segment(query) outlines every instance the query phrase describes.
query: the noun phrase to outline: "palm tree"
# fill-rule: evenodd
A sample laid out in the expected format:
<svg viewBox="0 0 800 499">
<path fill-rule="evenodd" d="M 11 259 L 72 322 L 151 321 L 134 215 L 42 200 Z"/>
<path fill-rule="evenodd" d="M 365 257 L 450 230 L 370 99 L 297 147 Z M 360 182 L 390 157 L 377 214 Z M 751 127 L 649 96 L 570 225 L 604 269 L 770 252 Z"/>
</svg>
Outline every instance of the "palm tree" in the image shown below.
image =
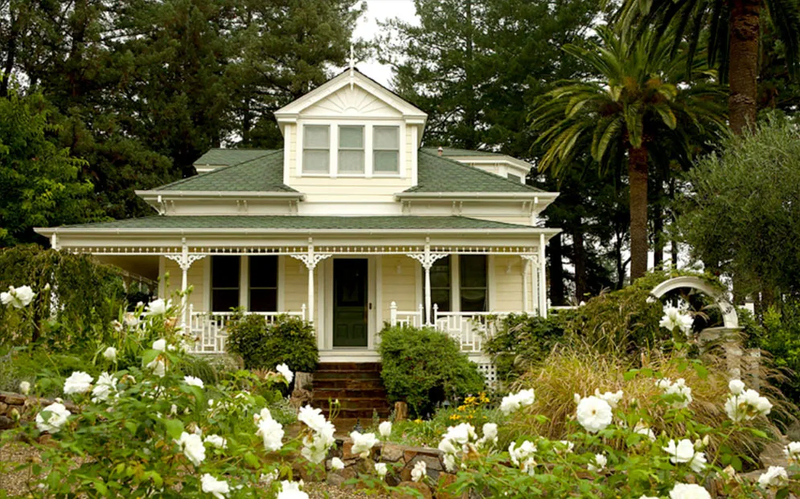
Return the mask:
<svg viewBox="0 0 800 499">
<path fill-rule="evenodd" d="M 713 66 L 719 61 L 721 66 L 720 77 L 729 83 L 729 103 L 730 125 L 735 134 L 741 134 L 745 127 L 754 125 L 756 117 L 757 81 L 760 37 L 760 18 L 762 10 L 766 10 L 776 28 L 778 36 L 785 46 L 790 73 L 796 73 L 800 40 L 800 3 L 796 0 L 624 0 L 621 15 L 623 25 L 628 26 L 637 20 L 641 20 L 640 33 L 655 25 L 656 38 L 660 36 L 672 25 L 675 29 L 675 42 L 673 54 L 684 37 L 689 41 L 688 63 L 692 65 L 695 48 L 708 27 L 708 64 Z"/>
<path fill-rule="evenodd" d="M 587 150 L 603 172 L 610 167 L 617 169 L 627 161 L 630 203 L 631 280 L 643 276 L 647 269 L 648 239 L 647 231 L 648 185 L 648 164 L 654 154 L 666 154 L 680 161 L 691 156 L 692 136 L 705 136 L 706 130 L 725 127 L 725 120 L 720 103 L 722 94 L 717 84 L 705 83 L 714 73 L 695 72 L 696 77 L 691 84 L 684 83 L 687 66 L 682 59 L 671 57 L 669 40 L 659 41 L 648 34 L 633 44 L 632 37 L 607 28 L 598 29 L 601 44 L 589 44 L 587 49 L 568 44 L 564 50 L 578 58 L 595 72 L 596 78 L 586 81 L 567 81 L 544 96 L 531 113 L 533 129 L 543 131 L 535 144 L 546 149 L 539 162 L 539 169 L 554 168 L 557 176 L 561 169 L 573 167 L 576 156 Z"/>
</svg>

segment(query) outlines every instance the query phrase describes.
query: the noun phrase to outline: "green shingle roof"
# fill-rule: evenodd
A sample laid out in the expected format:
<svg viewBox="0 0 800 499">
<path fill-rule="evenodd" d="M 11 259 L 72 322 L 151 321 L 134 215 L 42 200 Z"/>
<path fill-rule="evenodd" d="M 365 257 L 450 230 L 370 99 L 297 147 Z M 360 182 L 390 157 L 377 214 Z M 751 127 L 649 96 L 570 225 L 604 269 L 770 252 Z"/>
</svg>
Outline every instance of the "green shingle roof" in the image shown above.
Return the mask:
<svg viewBox="0 0 800 499">
<path fill-rule="evenodd" d="M 482 170 L 447 158 L 425 149 L 420 149 L 418 157 L 418 185 L 404 191 L 409 193 L 440 192 L 463 192 L 522 193 L 541 192 L 541 190 Z"/>
<path fill-rule="evenodd" d="M 269 153 L 274 152 L 274 150 L 258 149 L 224 149 L 216 148 L 210 150 L 193 163 L 196 166 L 230 166 L 261 157 Z"/>
<path fill-rule="evenodd" d="M 354 217 L 332 216 L 152 216 L 89 224 L 64 226 L 63 229 L 166 229 L 170 230 L 185 229 L 235 229 L 336 230 L 458 230 L 536 229 L 536 227 L 457 216 L 374 216 Z"/>
<path fill-rule="evenodd" d="M 443 147 L 442 150 L 442 156 L 445 157 L 484 156 L 490 156 L 503 157 L 503 154 L 489 151 L 470 150 L 457 148 Z M 421 150 L 431 154 L 438 154 L 438 147 L 430 147 L 421 149 Z"/>
<path fill-rule="evenodd" d="M 187 178 L 153 189 L 157 191 L 235 191 L 282 192 L 298 192 L 283 183 L 283 155 L 282 150 L 232 150 L 216 149 L 204 155 L 201 159 L 212 155 L 217 164 L 226 164 L 231 165 Z M 253 157 L 247 158 L 248 154 L 242 153 L 250 153 Z"/>
</svg>

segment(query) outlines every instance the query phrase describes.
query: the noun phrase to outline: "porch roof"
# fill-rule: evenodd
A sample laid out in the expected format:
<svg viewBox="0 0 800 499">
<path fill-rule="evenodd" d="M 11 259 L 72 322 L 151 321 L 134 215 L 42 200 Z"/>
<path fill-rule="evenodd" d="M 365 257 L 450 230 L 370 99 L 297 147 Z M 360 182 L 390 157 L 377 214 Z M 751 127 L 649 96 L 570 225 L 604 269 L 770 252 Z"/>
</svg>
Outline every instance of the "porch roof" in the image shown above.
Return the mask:
<svg viewBox="0 0 800 499">
<path fill-rule="evenodd" d="M 193 232 L 229 230 L 254 230 L 290 232 L 413 232 L 425 231 L 442 232 L 456 231 L 461 232 L 481 231 L 526 233 L 533 234 L 548 230 L 544 228 L 459 216 L 287 216 L 154 216 L 88 224 L 71 225 L 54 228 L 40 228 L 36 231 L 44 235 L 65 232 L 97 233 L 108 232 L 117 233 L 164 230 L 173 232 L 177 230 L 188 230 Z"/>
</svg>

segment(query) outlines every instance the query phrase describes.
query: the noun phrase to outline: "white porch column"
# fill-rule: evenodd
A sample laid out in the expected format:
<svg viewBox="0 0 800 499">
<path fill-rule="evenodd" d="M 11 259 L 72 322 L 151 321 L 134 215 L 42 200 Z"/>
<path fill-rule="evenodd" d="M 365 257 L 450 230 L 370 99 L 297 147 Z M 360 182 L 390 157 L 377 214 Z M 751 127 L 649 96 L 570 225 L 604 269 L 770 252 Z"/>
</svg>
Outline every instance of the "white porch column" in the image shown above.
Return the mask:
<svg viewBox="0 0 800 499">
<path fill-rule="evenodd" d="M 425 310 L 425 325 L 432 326 L 431 317 L 431 308 L 432 304 L 431 289 L 430 270 L 433 264 L 438 260 L 447 256 L 449 254 L 442 252 L 431 252 L 429 242 L 426 242 L 424 249 L 424 253 L 409 253 L 406 255 L 420 262 L 423 267 L 425 273 L 424 288 Z"/>
<path fill-rule="evenodd" d="M 314 249 L 313 240 L 309 238 L 308 252 L 299 254 L 291 254 L 290 256 L 301 261 L 306 265 L 308 272 L 308 321 L 313 323 L 314 317 L 314 305 L 315 301 L 314 296 L 314 272 L 317 265 L 321 260 L 331 257 L 333 255 L 326 253 L 315 253 Z"/>
<path fill-rule="evenodd" d="M 182 270 L 181 291 L 181 327 L 185 330 L 187 322 L 188 308 L 188 272 L 192 264 L 196 261 L 205 257 L 207 255 L 199 254 L 190 254 L 186 239 L 182 237 L 182 242 L 181 253 L 177 254 L 165 254 L 164 256 L 176 262 Z"/>
<path fill-rule="evenodd" d="M 544 234 L 540 234 L 539 248 L 539 269 L 540 273 L 539 288 L 539 299 L 541 315 L 545 319 L 548 314 L 547 306 L 546 285 L 546 266 L 545 245 L 546 243 Z"/>
<path fill-rule="evenodd" d="M 533 311 L 534 307 L 532 306 L 531 291 L 538 289 L 536 277 L 538 274 L 538 267 L 536 266 L 539 258 L 538 254 L 522 254 L 520 256 L 523 261 L 523 290 L 524 312 L 527 313 Z M 536 312 L 540 313 L 540 303 L 537 299 Z"/>
</svg>

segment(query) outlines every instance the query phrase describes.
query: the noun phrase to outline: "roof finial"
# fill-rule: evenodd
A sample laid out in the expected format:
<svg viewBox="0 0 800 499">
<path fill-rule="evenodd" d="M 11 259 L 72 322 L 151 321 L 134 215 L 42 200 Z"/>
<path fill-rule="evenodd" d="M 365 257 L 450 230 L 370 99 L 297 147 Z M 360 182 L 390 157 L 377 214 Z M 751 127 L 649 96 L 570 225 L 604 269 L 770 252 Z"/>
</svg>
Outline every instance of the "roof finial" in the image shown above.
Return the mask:
<svg viewBox="0 0 800 499">
<path fill-rule="evenodd" d="M 349 65 L 350 75 L 350 87 L 352 91 L 354 81 L 354 71 L 355 67 L 354 46 L 351 40 L 350 49 Z"/>
</svg>

